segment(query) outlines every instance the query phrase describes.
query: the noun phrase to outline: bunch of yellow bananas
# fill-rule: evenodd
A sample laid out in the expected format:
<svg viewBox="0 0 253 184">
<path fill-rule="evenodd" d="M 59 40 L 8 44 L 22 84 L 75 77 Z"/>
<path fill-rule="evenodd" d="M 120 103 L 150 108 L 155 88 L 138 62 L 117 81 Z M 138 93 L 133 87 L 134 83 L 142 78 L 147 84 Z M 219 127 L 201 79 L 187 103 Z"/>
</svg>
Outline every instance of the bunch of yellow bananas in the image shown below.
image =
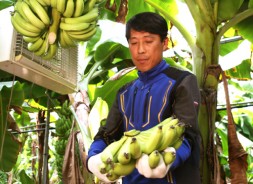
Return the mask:
<svg viewBox="0 0 253 184">
<path fill-rule="evenodd" d="M 18 0 L 14 5 L 14 10 L 11 14 L 11 22 L 16 31 L 23 35 L 24 41 L 28 43 L 27 47 L 29 51 L 34 52 L 34 54 L 41 57 L 46 60 L 53 58 L 56 54 L 59 46 L 65 48 L 76 47 L 79 42 L 87 41 L 97 32 L 97 23 L 99 15 L 99 10 L 98 6 L 99 0 Z"/>
<path fill-rule="evenodd" d="M 186 124 L 181 122 L 176 118 L 170 117 L 150 129 L 143 131 L 139 131 L 134 129 L 126 132 L 124 134 L 120 140 L 113 142 L 105 148 L 101 154 L 102 163 L 99 169 L 102 174 L 106 174 L 107 178 L 112 181 L 116 180 L 116 179 L 129 174 L 134 170 L 137 159 L 141 157 L 143 153 L 149 156 L 148 162 L 150 167 L 153 168 L 157 167 L 161 158 L 163 158 L 166 165 L 170 164 L 174 161 L 175 157 L 175 150 L 178 149 L 182 142 Z M 168 149 L 169 146 L 173 149 Z"/>
</svg>

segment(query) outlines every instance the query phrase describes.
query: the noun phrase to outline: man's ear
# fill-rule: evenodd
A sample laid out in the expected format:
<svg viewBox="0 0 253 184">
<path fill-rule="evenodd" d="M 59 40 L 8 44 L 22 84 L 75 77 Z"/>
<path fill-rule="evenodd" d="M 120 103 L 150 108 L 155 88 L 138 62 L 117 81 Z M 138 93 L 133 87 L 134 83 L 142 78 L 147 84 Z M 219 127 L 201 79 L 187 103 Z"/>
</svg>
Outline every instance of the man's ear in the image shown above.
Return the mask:
<svg viewBox="0 0 253 184">
<path fill-rule="evenodd" d="M 169 50 L 168 49 L 168 44 L 169 40 L 167 36 L 163 41 L 163 51 Z"/>
</svg>

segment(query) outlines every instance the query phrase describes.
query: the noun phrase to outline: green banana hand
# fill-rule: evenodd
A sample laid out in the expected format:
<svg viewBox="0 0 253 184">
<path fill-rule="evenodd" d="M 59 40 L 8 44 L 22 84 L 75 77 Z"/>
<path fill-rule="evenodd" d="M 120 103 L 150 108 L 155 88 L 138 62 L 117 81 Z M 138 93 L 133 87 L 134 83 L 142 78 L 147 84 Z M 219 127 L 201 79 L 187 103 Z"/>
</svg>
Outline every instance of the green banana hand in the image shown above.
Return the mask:
<svg viewBox="0 0 253 184">
<path fill-rule="evenodd" d="M 30 22 L 35 26 L 42 30 L 43 30 L 47 27 L 46 26 L 42 21 L 41 19 L 36 16 L 29 6 L 25 1 L 22 1 L 21 7 L 26 17 L 29 21 Z"/>
<path fill-rule="evenodd" d="M 40 34 L 32 32 L 27 30 L 23 27 L 22 27 L 18 21 L 13 17 L 15 16 L 11 16 L 11 22 L 16 31 L 23 35 L 23 36 L 32 37 L 36 37 Z"/>
</svg>

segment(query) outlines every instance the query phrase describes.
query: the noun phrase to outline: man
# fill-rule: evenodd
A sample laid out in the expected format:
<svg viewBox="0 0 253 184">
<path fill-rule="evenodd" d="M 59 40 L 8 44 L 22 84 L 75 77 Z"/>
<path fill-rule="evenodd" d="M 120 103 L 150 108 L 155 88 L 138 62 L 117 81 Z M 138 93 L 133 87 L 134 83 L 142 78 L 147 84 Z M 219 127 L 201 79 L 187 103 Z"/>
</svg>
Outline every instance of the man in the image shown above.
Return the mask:
<svg viewBox="0 0 253 184">
<path fill-rule="evenodd" d="M 101 162 L 100 154 L 108 144 L 121 138 L 124 132 L 133 129 L 142 130 L 146 130 L 158 124 L 165 119 L 173 115 L 177 117 L 180 121 L 190 124 L 190 126 L 186 128 L 183 142 L 176 152 L 176 159 L 172 165 L 165 168 L 163 171 L 155 172 L 150 168 L 140 168 L 140 164 L 136 164 L 136 169 L 130 174 L 122 178 L 122 184 L 166 184 L 170 183 L 177 184 L 200 184 L 199 164 L 200 154 L 200 137 L 197 120 L 198 116 L 198 106 L 200 102 L 200 95 L 195 76 L 189 72 L 179 70 L 168 65 L 163 58 L 163 52 L 167 49 L 168 41 L 167 35 L 168 29 L 166 21 L 163 17 L 155 13 L 145 12 L 136 15 L 129 20 L 126 25 L 126 36 L 133 62 L 137 69 L 139 77 L 119 90 L 114 104 L 111 109 L 105 126 L 100 128 L 90 148 L 87 161 L 88 169 L 99 178 L 107 182 L 109 181 L 105 176 L 99 172 L 98 166 Z M 143 155 L 137 162 L 146 161 Z"/>
</svg>

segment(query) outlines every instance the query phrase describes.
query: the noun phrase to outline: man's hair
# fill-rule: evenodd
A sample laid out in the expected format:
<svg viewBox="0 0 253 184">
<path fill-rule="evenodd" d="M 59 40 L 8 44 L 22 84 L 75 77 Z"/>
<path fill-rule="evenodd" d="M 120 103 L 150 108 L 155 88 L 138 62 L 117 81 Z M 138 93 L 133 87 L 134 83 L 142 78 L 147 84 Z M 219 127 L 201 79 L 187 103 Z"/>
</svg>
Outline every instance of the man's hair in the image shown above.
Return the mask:
<svg viewBox="0 0 253 184">
<path fill-rule="evenodd" d="M 166 20 L 160 15 L 156 13 L 152 12 L 145 12 L 137 14 L 130 19 L 129 20 L 126 24 L 126 39 L 129 40 L 130 36 L 130 30 L 132 29 L 136 31 L 143 31 L 148 32 L 154 34 L 158 34 L 160 37 L 162 42 L 167 36 L 168 32 L 168 26 Z"/>
</svg>

